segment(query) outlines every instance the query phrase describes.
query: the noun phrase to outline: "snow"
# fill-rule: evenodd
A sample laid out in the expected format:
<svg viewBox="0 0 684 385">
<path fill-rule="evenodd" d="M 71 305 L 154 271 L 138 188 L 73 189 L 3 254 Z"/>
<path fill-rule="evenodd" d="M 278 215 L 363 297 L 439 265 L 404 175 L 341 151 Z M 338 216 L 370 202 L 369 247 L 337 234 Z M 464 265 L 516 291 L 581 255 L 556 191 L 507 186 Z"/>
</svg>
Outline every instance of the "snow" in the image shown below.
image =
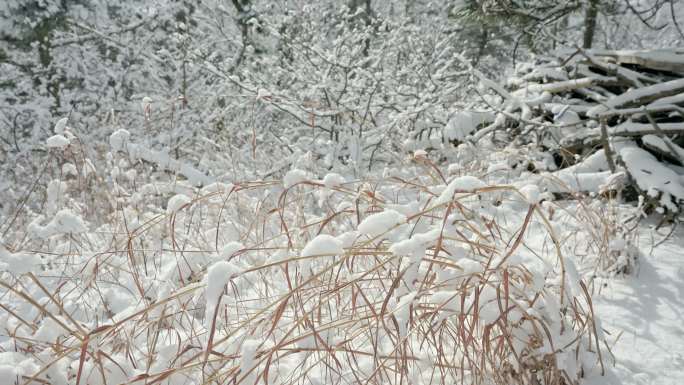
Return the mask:
<svg viewBox="0 0 684 385">
<path fill-rule="evenodd" d="M 358 231 L 349 231 L 339 235 L 335 238 L 340 241 L 341 248 L 348 248 L 352 247 L 355 243 L 355 242 L 359 235 Z"/>
<path fill-rule="evenodd" d="M 415 291 L 409 293 L 402 296 L 401 298 L 392 310 L 392 312 L 398 323 L 400 328 L 399 333 L 400 337 L 406 337 L 410 313 L 410 306 L 416 299 L 418 293 Z"/>
<path fill-rule="evenodd" d="M 7 380 L 14 381 L 15 378 L 25 375 L 29 375 L 35 373 L 39 368 L 36 362 L 35 364 L 32 359 L 26 358 L 22 355 L 18 353 L 10 351 L 6 351 L 4 352 L 0 352 L 0 378 Z"/>
<path fill-rule="evenodd" d="M 554 123 L 562 125 L 574 125 L 582 121 L 578 113 L 573 109 L 571 105 L 555 105 L 551 110 L 554 114 Z"/>
<path fill-rule="evenodd" d="M 653 125 L 650 123 L 639 123 L 630 121 L 626 121 L 608 129 L 609 134 L 619 134 L 623 135 L 649 131 L 653 131 Z M 680 123 L 675 123 L 665 122 L 663 123 L 659 123 L 658 125 L 660 129 L 666 132 L 677 132 L 679 131 L 684 132 L 684 124 Z"/>
<path fill-rule="evenodd" d="M 184 206 L 188 205 L 192 202 L 191 198 L 183 194 L 177 194 L 168 200 L 167 205 L 167 213 L 170 214 L 176 213 L 178 211 Z"/>
<path fill-rule="evenodd" d="M 435 202 L 437 205 L 446 204 L 452 200 L 456 192 L 471 192 L 477 189 L 481 188 L 486 187 L 486 184 L 479 179 L 473 176 L 462 176 L 456 178 L 452 180 L 442 192 Z"/>
<path fill-rule="evenodd" d="M 677 79 L 669 81 L 635 89 L 611 98 L 604 103 L 598 105 L 587 112 L 588 117 L 597 117 L 600 113 L 608 111 L 611 109 L 620 107 L 629 106 L 629 103 L 639 100 L 648 98 L 654 95 L 668 93 L 678 93 L 684 90 L 684 79 Z"/>
<path fill-rule="evenodd" d="M 303 170 L 298 169 L 294 169 L 287 172 L 283 179 L 283 184 L 285 188 L 289 188 L 295 185 L 309 180 L 309 177 L 307 172 Z"/>
<path fill-rule="evenodd" d="M 157 165 L 160 169 L 171 171 L 179 174 L 185 176 L 190 183 L 195 186 L 209 185 L 215 182 L 213 178 L 204 174 L 204 173 L 189 164 L 173 159 L 166 151 L 158 151 L 139 144 L 129 143 L 125 146 L 126 140 L 122 137 L 118 137 L 113 146 L 116 145 L 119 151 L 128 150 L 128 154 L 132 161 L 140 159 Z"/>
<path fill-rule="evenodd" d="M 457 264 L 461 270 L 462 274 L 467 274 L 465 275 L 476 273 L 483 271 L 483 267 L 481 263 L 471 259 L 464 258 L 457 261 Z"/>
<path fill-rule="evenodd" d="M 32 253 L 11 253 L 0 242 L 0 271 L 7 271 L 16 275 L 20 275 L 34 270 L 41 262 L 39 257 Z"/>
<path fill-rule="evenodd" d="M 110 135 L 110 145 L 113 151 L 122 151 L 125 149 L 125 145 L 128 141 L 130 137 L 129 131 L 123 129 L 119 129 Z"/>
<path fill-rule="evenodd" d="M 144 114 L 148 114 L 151 107 L 152 102 L 153 104 L 153 100 L 150 96 L 146 96 L 142 98 L 141 103 L 141 107 Z"/>
<path fill-rule="evenodd" d="M 413 236 L 413 238 L 402 240 L 393 244 L 388 250 L 396 255 L 405 256 L 409 256 L 415 259 L 421 258 L 424 254 L 426 249 L 426 245 L 417 238 Z"/>
<path fill-rule="evenodd" d="M 245 247 L 242 243 L 235 241 L 231 241 L 233 242 L 229 242 L 225 245 L 223 247 L 220 254 L 222 259 L 228 259 L 232 257 L 234 253 L 245 248 Z"/>
<path fill-rule="evenodd" d="M 335 173 L 327 173 L 323 179 L 323 183 L 327 188 L 331 188 L 338 187 L 343 184 L 345 183 L 345 178 L 339 174 Z"/>
<path fill-rule="evenodd" d="M 85 233 L 88 229 L 86 224 L 80 216 L 76 214 L 71 210 L 66 208 L 57 212 L 51 220 L 44 226 L 40 225 L 40 223 L 44 218 L 43 216 L 39 216 L 32 221 L 28 226 L 28 232 L 37 237 L 45 239 L 57 234 L 80 233 Z"/>
<path fill-rule="evenodd" d="M 50 225 L 54 226 L 55 230 L 62 233 L 81 233 L 87 231 L 87 227 L 81 217 L 75 214 L 69 209 L 65 209 L 58 211 Z"/>
<path fill-rule="evenodd" d="M 668 153 L 679 159 L 684 159 L 684 149 L 674 143 L 667 137 L 663 138 L 659 136 L 653 135 L 644 135 L 642 138 L 642 142 L 646 145 L 656 148 L 664 153 Z M 672 153 L 671 149 L 674 149 L 675 153 Z"/>
<path fill-rule="evenodd" d="M 208 185 L 204 187 L 200 190 L 200 194 L 203 195 L 218 192 L 226 193 L 231 191 L 231 190 L 234 186 L 231 184 L 216 182 Z"/>
<path fill-rule="evenodd" d="M 13 379 L 19 376 L 20 372 L 13 366 L 12 365 L 0 364 L 0 378 L 9 379 Z"/>
<path fill-rule="evenodd" d="M 48 148 L 64 149 L 65 148 L 70 144 L 70 141 L 64 136 L 60 134 L 56 134 L 58 135 L 54 135 L 47 139 L 46 144 Z"/>
<path fill-rule="evenodd" d="M 209 266 L 206 279 L 207 284 L 205 292 L 208 307 L 207 310 L 213 311 L 212 307 L 215 305 L 223 292 L 226 285 L 230 282 L 233 277 L 241 272 L 241 269 L 231 262 L 223 261 L 219 261 Z"/>
<path fill-rule="evenodd" d="M 440 235 L 440 229 L 434 229 L 424 233 L 418 233 L 407 239 L 401 240 L 392 244 L 388 250 L 389 251 L 397 255 L 410 257 L 412 262 L 419 262 L 421 258 L 425 255 L 425 251 L 429 245 L 433 244 Z"/>
<path fill-rule="evenodd" d="M 253 368 L 255 364 L 256 354 L 259 347 L 261 343 L 256 339 L 248 339 L 243 342 L 240 353 L 240 370 L 242 374 L 245 374 Z"/>
<path fill-rule="evenodd" d="M 660 98 L 647 105 L 647 108 L 658 107 L 658 106 L 669 105 L 675 105 L 684 102 L 684 93 L 681 93 L 667 97 Z"/>
<path fill-rule="evenodd" d="M 424 160 L 428 158 L 428 152 L 422 149 L 419 149 L 414 151 L 413 155 L 415 159 Z"/>
<path fill-rule="evenodd" d="M 534 92 L 548 92 L 552 93 L 557 92 L 571 88 L 582 88 L 587 87 L 598 80 L 603 80 L 607 78 L 605 77 L 593 76 L 595 77 L 590 77 L 568 80 L 553 83 L 541 84 L 536 84 L 532 83 L 527 85 L 527 90 Z M 550 100 L 544 100 L 546 102 Z"/>
<path fill-rule="evenodd" d="M 66 176 L 77 176 L 78 174 L 78 170 L 74 164 L 70 163 L 65 163 L 62 167 L 62 174 Z"/>
<path fill-rule="evenodd" d="M 344 254 L 343 243 L 342 241 L 330 235 L 324 234 L 320 234 L 306 244 L 301 253 L 302 257 L 332 255 L 340 255 Z"/>
<path fill-rule="evenodd" d="M 64 198 L 65 193 L 68 188 L 68 184 L 59 180 L 53 180 L 48 183 L 47 189 L 47 193 L 46 208 L 49 213 L 55 213 L 59 207 L 59 205 Z"/>
<path fill-rule="evenodd" d="M 66 128 L 67 128 L 68 118 L 66 117 L 58 120 L 54 127 L 53 132 L 56 134 L 62 134 L 64 133 Z"/>
<path fill-rule="evenodd" d="M 257 91 L 256 99 L 259 100 L 266 100 L 272 96 L 272 95 L 268 90 L 261 88 L 260 87 Z"/>
<path fill-rule="evenodd" d="M 601 317 L 601 326 L 609 333 L 608 340 L 616 361 L 616 371 L 623 384 L 649 384 L 678 385 L 684 377 L 684 346 L 681 341 L 684 334 L 684 325 L 682 321 L 684 305 L 684 261 L 681 257 L 684 240 L 684 232 L 679 230 L 666 242 L 640 258 L 638 270 L 633 277 L 617 280 L 606 280 L 602 282 L 606 285 L 594 299 L 595 310 Z M 653 230 L 645 230 L 642 236 L 642 250 L 647 250 L 654 240 L 650 239 Z"/>
<path fill-rule="evenodd" d="M 69 335 L 70 331 L 66 330 L 60 326 L 61 325 L 51 318 L 48 317 L 43 320 L 40 326 L 34 335 L 33 338 L 39 341 L 50 343 L 56 343 L 58 338 L 62 338 Z M 69 321 L 66 321 L 62 318 L 56 315 L 62 324 L 67 325 Z"/>
<path fill-rule="evenodd" d="M 616 183 L 621 181 L 624 174 L 620 170 L 614 174 L 609 171 L 607 161 L 603 151 L 597 151 L 582 161 L 574 165 L 552 173 L 543 174 L 539 177 L 533 177 L 534 182 L 542 189 L 548 192 L 562 193 L 585 192 L 601 192 L 610 187 Z"/>
<path fill-rule="evenodd" d="M 646 151 L 637 147 L 627 147 L 620 150 L 620 155 L 624 162 L 626 167 L 636 182 L 642 190 L 647 191 L 650 196 L 657 197 L 660 192 L 666 193 L 678 200 L 684 200 L 684 185 L 679 175 L 671 169 L 667 167 L 657 160 L 653 155 Z M 672 208 L 676 211 L 676 207 L 669 200 L 667 196 L 661 196 L 661 202 L 664 206 Z"/>
<path fill-rule="evenodd" d="M 491 122 L 494 120 L 493 114 L 489 112 L 463 111 L 455 114 L 448 122 L 444 129 L 445 137 L 450 140 L 455 140 L 464 141 L 468 135 L 475 131 L 479 125 Z"/>
<path fill-rule="evenodd" d="M 358 229 L 359 233 L 368 235 L 375 238 L 387 232 L 398 225 L 406 222 L 407 218 L 406 216 L 394 210 L 386 210 L 382 212 L 373 214 L 367 217 L 359 224 Z"/>
<path fill-rule="evenodd" d="M 461 311 L 460 302 L 461 304 L 461 292 L 457 291 L 437 291 L 430 295 L 429 302 L 437 305 L 441 307 L 442 309 L 450 311 L 459 312 Z"/>
<path fill-rule="evenodd" d="M 529 204 L 533 205 L 539 203 L 541 199 L 541 193 L 539 187 L 536 185 L 529 184 L 524 186 L 519 189 L 520 192 Z"/>
</svg>

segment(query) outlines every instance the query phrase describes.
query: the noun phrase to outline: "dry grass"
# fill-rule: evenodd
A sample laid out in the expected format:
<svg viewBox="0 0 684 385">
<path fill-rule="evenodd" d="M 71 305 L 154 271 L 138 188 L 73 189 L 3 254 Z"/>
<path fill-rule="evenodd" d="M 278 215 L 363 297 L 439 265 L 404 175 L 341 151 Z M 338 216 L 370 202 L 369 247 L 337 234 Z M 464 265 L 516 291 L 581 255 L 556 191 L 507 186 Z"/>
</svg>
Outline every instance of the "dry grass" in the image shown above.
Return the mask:
<svg viewBox="0 0 684 385">
<path fill-rule="evenodd" d="M 593 276 L 624 276 L 633 274 L 638 267 L 639 254 L 638 241 L 639 234 L 638 230 L 639 224 L 645 216 L 643 204 L 635 207 L 622 204 L 619 194 L 615 191 L 609 191 L 601 196 L 576 192 L 559 180 L 554 178 L 552 183 L 565 189 L 572 199 L 565 201 L 546 203 L 546 214 L 565 229 L 559 242 L 570 246 L 570 253 L 586 267 L 590 268 Z"/>
<path fill-rule="evenodd" d="M 418 179 L 409 182 L 393 179 L 351 183 L 330 190 L 317 182 L 306 182 L 283 191 L 279 181 L 232 184 L 199 194 L 174 213 L 155 212 L 121 198 L 118 210 L 111 214 L 111 224 L 86 235 L 65 234 L 43 246 L 55 254 L 40 253 L 44 259 L 43 272 L 18 276 L 2 275 L 5 344 L 32 361 L 35 371 L 18 378 L 18 383 L 120 384 L 249 384 L 386 383 L 409 384 L 572 384 L 606 371 L 587 286 L 566 274 L 558 238 L 536 204 L 503 225 L 482 210 L 493 198 L 521 202 L 520 194 L 511 187 L 497 186 L 457 193 L 448 204 L 434 205 L 436 194 Z M 414 202 L 406 223 L 398 224 L 380 236 L 350 235 L 343 255 L 300 256 L 306 242 L 321 233 L 337 235 L 355 230 L 360 222 L 372 213 L 397 207 L 398 203 Z M 238 268 L 217 305 L 207 310 L 205 269 L 218 260 L 228 260 Z M 538 257 L 545 270 L 533 269 L 517 256 L 533 223 L 536 229 L 548 229 L 555 251 Z M 389 251 L 391 244 L 432 231 L 418 260 Z M 245 247 L 231 255 L 221 255 L 221 248 L 229 241 L 240 241 Z M 40 332 L 51 324 L 51 333 Z"/>
</svg>

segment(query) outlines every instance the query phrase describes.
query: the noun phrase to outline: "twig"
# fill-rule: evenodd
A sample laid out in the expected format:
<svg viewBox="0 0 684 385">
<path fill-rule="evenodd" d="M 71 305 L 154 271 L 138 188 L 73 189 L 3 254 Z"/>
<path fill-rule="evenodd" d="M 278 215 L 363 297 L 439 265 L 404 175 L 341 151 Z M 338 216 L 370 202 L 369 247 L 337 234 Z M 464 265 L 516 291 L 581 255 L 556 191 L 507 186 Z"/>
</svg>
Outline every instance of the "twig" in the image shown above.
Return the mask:
<svg viewBox="0 0 684 385">
<path fill-rule="evenodd" d="M 606 123 L 605 119 L 601 119 L 600 123 L 601 129 L 601 140 L 606 158 L 611 173 L 615 173 L 616 169 L 614 159 L 613 161 L 612 151 L 610 147 L 608 134 L 607 131 Z"/>
<path fill-rule="evenodd" d="M 674 157 L 682 164 L 682 159 L 679 153 L 676 148 L 675 148 L 659 126 L 651 114 L 648 110 L 644 108 L 644 112 L 650 122 L 653 126 L 654 130 L 660 136 L 667 147 Z"/>
</svg>

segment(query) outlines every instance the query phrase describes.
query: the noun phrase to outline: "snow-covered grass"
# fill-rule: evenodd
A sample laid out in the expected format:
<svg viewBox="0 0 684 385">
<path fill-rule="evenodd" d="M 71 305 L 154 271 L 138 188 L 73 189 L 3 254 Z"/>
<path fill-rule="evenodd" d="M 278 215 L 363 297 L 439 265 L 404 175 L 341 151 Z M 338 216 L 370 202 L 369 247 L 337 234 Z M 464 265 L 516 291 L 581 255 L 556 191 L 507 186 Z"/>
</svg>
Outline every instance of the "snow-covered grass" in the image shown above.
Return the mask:
<svg viewBox="0 0 684 385">
<path fill-rule="evenodd" d="M 420 165 L 380 179 L 350 180 L 332 174 L 319 179 L 299 171 L 288 173 L 285 183 L 279 180 L 212 184 L 200 189 L 185 182 L 140 184 L 142 172 L 127 180 L 130 170 L 117 170 L 117 194 L 98 225 L 76 198 L 99 191 L 95 180 L 87 188 L 75 178 L 54 185 L 44 216 L 8 234 L 2 276 L 2 369 L 15 383 L 88 384 L 149 383 L 176 384 L 244 383 L 445 383 L 548 384 L 597 380 L 610 373 L 609 360 L 602 353 L 604 342 L 587 288 L 574 262 L 564 252 L 562 221 L 550 217 L 533 188 L 488 183 L 474 176 L 459 176 L 441 183 L 440 178 L 422 173 Z M 68 209 L 69 221 L 59 220 Z"/>
<path fill-rule="evenodd" d="M 99 153 L 65 128 L 60 131 L 71 140 L 62 147 L 52 147 L 46 170 L 16 205 L 16 212 L 3 220 L 3 241 L 0 250 L 0 326 L 0 372 L 14 383 L 86 384 L 335 383 L 386 383 L 579 384 L 618 383 L 627 372 L 611 351 L 616 339 L 603 328 L 593 299 L 607 281 L 631 278 L 640 271 L 639 224 L 645 216 L 642 206 L 632 207 L 620 203 L 615 181 L 601 195 L 580 193 L 562 179 L 542 171 L 548 160 L 531 148 L 516 155 L 487 141 L 479 150 L 467 144 L 440 150 L 451 164 L 433 162 L 435 151 L 418 150 L 394 167 L 360 179 L 301 163 L 283 172 L 283 179 L 217 182 L 182 161 L 148 151 L 120 129 L 110 136 L 110 151 L 93 160 L 85 155 Z M 573 199 L 555 201 L 552 191 Z"/>
<path fill-rule="evenodd" d="M 468 144 L 428 151 L 418 150 L 395 166 L 359 179 L 341 168 L 331 171 L 301 162 L 282 172 L 283 179 L 229 182 L 197 178 L 191 165 L 173 158 L 141 156 L 145 149 L 120 130 L 112 134 L 109 151 L 99 155 L 97 145 L 85 144 L 66 127 L 61 131 L 71 142 L 52 149 L 44 171 L 3 221 L 3 241 L 0 250 L 0 326 L 0 370 L 13 383 L 90 384 L 149 383 L 172 384 L 247 383 L 385 383 L 582 384 L 619 383 L 638 370 L 620 363 L 626 352 L 616 341 L 622 330 L 601 326 L 602 309 L 594 306 L 605 285 L 629 285 L 643 268 L 643 206 L 631 207 L 619 201 L 619 179 L 606 186 L 602 195 L 581 193 L 564 179 L 543 171 L 550 163 L 531 147 L 515 152 L 486 140 L 480 149 Z M 432 161 L 439 154 L 448 162 Z M 553 194 L 570 199 L 556 201 Z"/>
</svg>

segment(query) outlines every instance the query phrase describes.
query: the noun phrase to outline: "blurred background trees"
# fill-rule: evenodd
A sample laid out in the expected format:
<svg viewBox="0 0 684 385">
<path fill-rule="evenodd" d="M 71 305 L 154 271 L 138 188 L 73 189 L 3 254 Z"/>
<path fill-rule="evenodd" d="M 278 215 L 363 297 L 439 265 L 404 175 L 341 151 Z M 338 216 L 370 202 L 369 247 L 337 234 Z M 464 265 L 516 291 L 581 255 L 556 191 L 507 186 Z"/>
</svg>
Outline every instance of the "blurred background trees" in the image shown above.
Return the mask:
<svg viewBox="0 0 684 385">
<path fill-rule="evenodd" d="M 309 152 L 325 160 L 330 167 L 339 162 L 353 167 L 359 173 L 387 162 L 395 149 L 410 143 L 435 140 L 455 112 L 473 103 L 468 85 L 470 64 L 496 81 L 511 73 L 513 64 L 558 47 L 611 48 L 674 47 L 682 41 L 678 20 L 683 7 L 676 0 L 528 0 L 379 1 L 365 0 L 334 1 L 188 0 L 132 0 L 115 3 L 103 0 L 47 0 L 39 1 L 4 1 L 0 8 L 0 144 L 7 174 L 21 173 L 22 158 L 41 153 L 43 140 L 51 134 L 55 121 L 68 116 L 70 125 L 86 138 L 103 139 L 117 128 L 150 133 L 144 139 L 178 157 L 188 157 L 202 167 L 207 150 L 229 149 L 226 160 L 237 165 L 262 153 L 264 161 L 254 177 L 276 172 L 281 160 Z"/>
</svg>

